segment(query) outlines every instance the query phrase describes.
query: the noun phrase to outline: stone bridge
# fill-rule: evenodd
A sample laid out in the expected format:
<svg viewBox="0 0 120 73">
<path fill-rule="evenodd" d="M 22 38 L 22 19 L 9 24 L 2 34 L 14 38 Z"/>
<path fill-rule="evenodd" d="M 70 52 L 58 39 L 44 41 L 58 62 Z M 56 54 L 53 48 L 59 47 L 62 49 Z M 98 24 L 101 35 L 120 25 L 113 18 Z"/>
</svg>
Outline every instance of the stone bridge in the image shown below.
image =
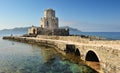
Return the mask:
<svg viewBox="0 0 120 73">
<path fill-rule="evenodd" d="M 10 37 L 6 39 L 10 39 L 24 42 L 33 43 L 33 42 L 37 44 L 41 44 L 45 45 L 46 44 L 53 47 L 57 48 L 58 51 L 60 51 L 73 52 L 76 56 L 80 56 L 82 60 L 86 61 L 85 62 L 89 61 L 93 62 L 97 62 L 100 66 L 100 71 L 98 72 L 103 73 L 120 73 L 120 40 L 109 41 L 105 40 L 97 40 L 91 41 L 90 39 L 82 38 L 75 36 L 37 36 L 36 38 L 32 37 Z M 88 64 L 89 66 L 89 63 Z"/>
</svg>

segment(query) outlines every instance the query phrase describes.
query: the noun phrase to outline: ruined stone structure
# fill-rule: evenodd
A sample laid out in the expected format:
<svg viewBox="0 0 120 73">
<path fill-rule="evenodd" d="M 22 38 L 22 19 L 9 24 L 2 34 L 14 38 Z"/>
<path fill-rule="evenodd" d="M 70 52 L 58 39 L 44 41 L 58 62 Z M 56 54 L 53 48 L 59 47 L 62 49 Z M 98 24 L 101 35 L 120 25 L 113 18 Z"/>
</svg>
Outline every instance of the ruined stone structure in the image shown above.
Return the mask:
<svg viewBox="0 0 120 73">
<path fill-rule="evenodd" d="M 40 24 L 41 27 L 33 27 L 33 26 L 29 29 L 28 30 L 28 34 L 31 35 L 54 35 L 67 36 L 69 35 L 69 29 L 60 29 L 59 27 L 59 23 L 57 22 L 59 22 L 57 17 L 55 15 L 55 10 L 48 8 L 50 9 L 46 9 L 44 12 L 44 16 L 41 18 L 40 22 L 41 26 Z"/>
<path fill-rule="evenodd" d="M 37 28 L 34 26 L 32 26 L 31 29 L 28 29 L 28 34 L 37 34 Z"/>
</svg>

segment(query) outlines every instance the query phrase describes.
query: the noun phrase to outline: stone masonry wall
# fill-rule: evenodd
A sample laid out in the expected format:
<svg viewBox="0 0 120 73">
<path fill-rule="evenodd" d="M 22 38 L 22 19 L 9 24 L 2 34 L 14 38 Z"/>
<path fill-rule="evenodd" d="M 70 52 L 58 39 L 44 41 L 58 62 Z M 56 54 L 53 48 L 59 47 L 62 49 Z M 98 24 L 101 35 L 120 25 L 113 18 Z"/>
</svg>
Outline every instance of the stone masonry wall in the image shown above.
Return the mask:
<svg viewBox="0 0 120 73">
<path fill-rule="evenodd" d="M 78 36 L 48 36 L 42 35 L 38 35 L 37 38 L 51 39 L 60 40 L 62 40 L 70 42 L 76 42 L 80 43 L 93 44 L 104 44 L 102 45 L 107 44 L 112 44 L 110 45 L 115 44 L 120 44 L 120 40 L 99 40 L 95 41 L 97 40 L 91 41 L 89 40 L 91 39 L 83 38 L 82 38 Z"/>
<path fill-rule="evenodd" d="M 49 39 L 60 40 L 71 42 L 75 42 L 84 43 L 89 43 L 89 39 L 84 39 L 78 36 L 48 36 L 42 35 L 38 35 L 37 38 Z"/>
</svg>

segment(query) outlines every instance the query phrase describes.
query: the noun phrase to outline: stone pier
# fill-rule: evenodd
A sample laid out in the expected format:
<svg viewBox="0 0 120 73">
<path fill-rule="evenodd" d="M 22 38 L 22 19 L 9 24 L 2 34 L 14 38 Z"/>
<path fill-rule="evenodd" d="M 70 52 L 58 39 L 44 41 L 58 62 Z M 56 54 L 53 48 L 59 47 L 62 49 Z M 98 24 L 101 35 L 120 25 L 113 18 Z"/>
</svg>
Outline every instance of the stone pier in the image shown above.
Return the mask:
<svg viewBox="0 0 120 73">
<path fill-rule="evenodd" d="M 45 36 L 39 35 L 41 36 L 33 37 L 3 37 L 3 39 L 7 39 L 21 42 L 32 43 L 42 45 L 47 45 L 52 47 L 57 48 L 58 51 L 64 51 L 73 52 L 77 55 L 81 56 L 81 59 L 85 61 L 88 61 L 99 62 L 100 66 L 101 73 L 120 73 L 120 40 L 113 40 L 115 41 L 111 40 L 112 41 L 104 40 L 96 40 L 92 41 L 89 39 L 84 39 L 78 36 Z"/>
</svg>

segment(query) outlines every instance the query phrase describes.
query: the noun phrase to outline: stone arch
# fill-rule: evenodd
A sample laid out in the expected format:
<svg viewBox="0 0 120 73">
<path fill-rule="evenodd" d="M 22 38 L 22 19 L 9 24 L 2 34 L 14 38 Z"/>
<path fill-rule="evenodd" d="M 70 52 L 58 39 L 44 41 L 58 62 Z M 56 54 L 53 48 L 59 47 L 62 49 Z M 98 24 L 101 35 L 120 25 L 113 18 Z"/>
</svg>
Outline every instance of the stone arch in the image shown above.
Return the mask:
<svg viewBox="0 0 120 73">
<path fill-rule="evenodd" d="M 90 50 L 89 50 L 86 55 L 85 59 L 86 61 L 90 61 L 99 62 L 99 61 L 98 57 L 94 51 Z"/>
<path fill-rule="evenodd" d="M 71 44 L 66 44 L 66 52 L 69 53 L 74 53 L 75 51 L 75 45 Z"/>
<path fill-rule="evenodd" d="M 77 48 L 75 52 L 76 57 L 77 56 L 80 56 L 80 52 L 78 48 Z"/>
</svg>

